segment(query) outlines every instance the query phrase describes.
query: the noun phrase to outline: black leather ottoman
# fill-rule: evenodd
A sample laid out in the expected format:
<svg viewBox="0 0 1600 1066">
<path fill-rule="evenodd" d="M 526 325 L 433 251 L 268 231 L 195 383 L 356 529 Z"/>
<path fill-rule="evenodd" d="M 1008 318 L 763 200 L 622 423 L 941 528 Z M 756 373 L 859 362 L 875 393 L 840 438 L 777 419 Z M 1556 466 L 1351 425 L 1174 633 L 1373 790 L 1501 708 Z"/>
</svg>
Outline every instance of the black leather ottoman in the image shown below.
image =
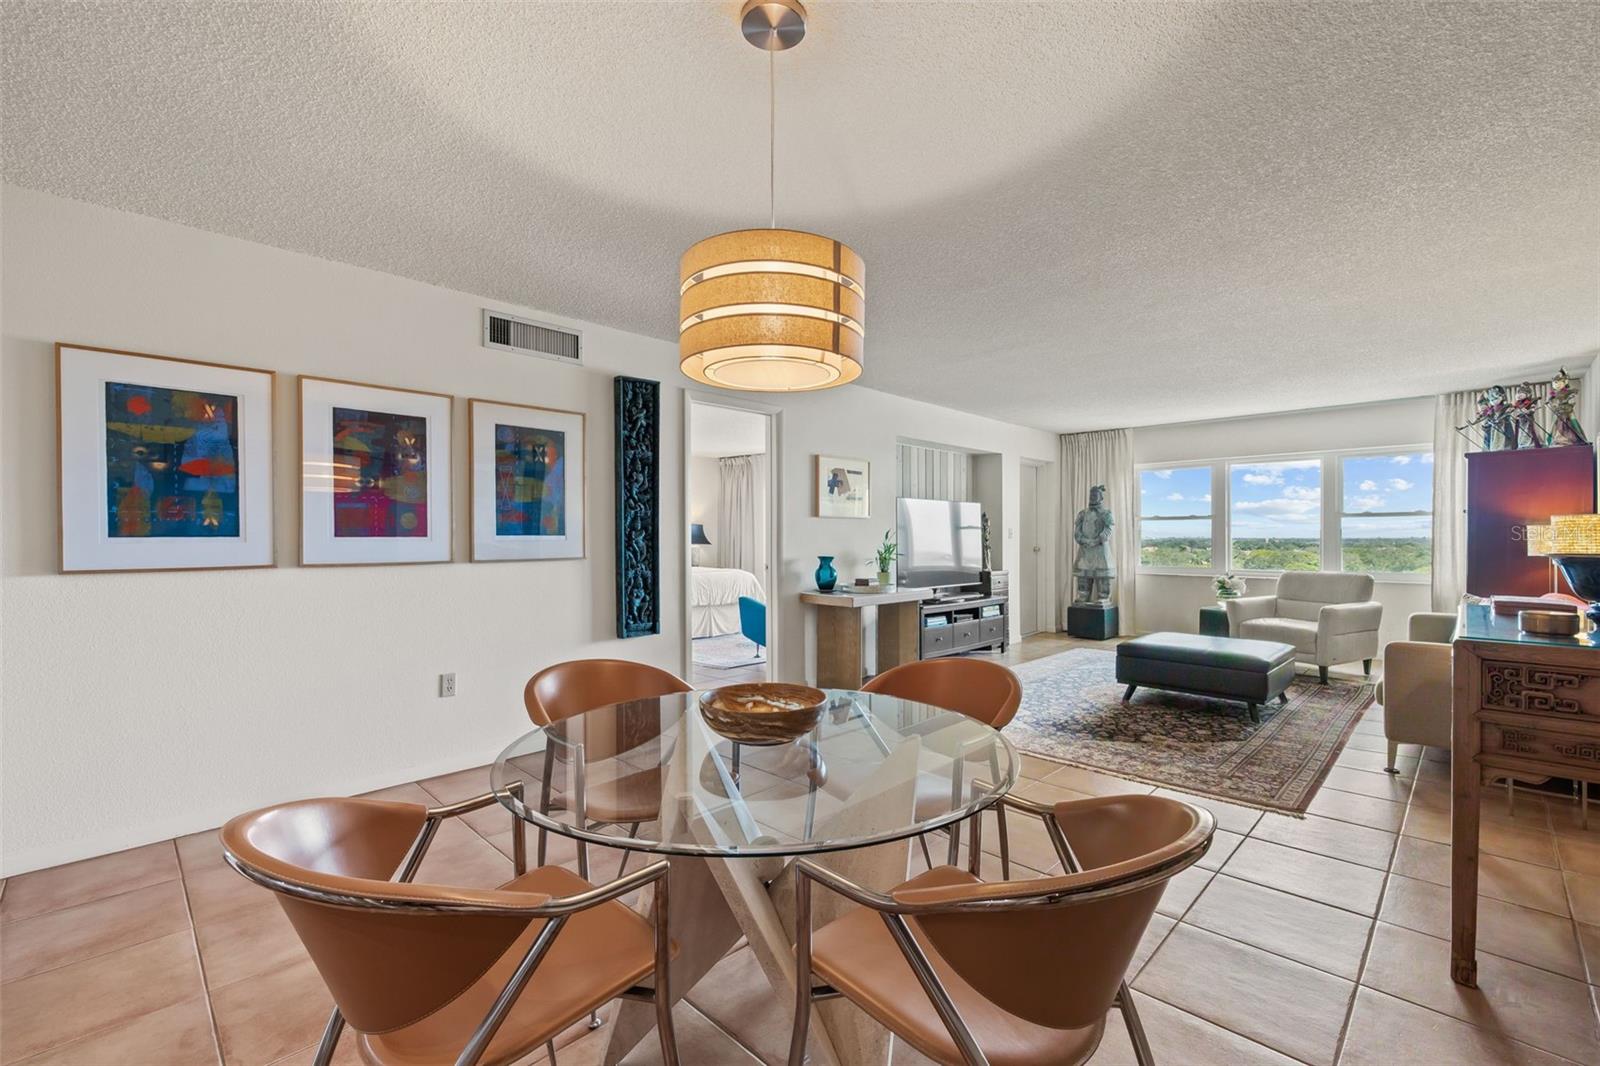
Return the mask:
<svg viewBox="0 0 1600 1066">
<path fill-rule="evenodd" d="M 1141 686 L 1246 702 L 1252 721 L 1260 722 L 1259 704 L 1275 697 L 1287 703 L 1285 691 L 1295 674 L 1295 650 L 1291 645 L 1275 642 L 1159 631 L 1132 639 L 1117 645 L 1116 680 L 1127 685 L 1124 702 Z"/>
</svg>

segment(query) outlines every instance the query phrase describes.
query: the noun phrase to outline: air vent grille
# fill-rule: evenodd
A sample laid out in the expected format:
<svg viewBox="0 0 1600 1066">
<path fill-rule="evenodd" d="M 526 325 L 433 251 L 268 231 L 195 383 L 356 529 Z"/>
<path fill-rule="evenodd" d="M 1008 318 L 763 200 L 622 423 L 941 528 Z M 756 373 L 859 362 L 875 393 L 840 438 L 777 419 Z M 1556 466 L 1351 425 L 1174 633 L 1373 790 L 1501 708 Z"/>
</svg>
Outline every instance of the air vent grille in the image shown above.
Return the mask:
<svg viewBox="0 0 1600 1066">
<path fill-rule="evenodd" d="M 581 363 L 581 333 L 485 309 L 483 313 L 483 343 L 485 347 L 536 355 L 572 363 Z"/>
</svg>

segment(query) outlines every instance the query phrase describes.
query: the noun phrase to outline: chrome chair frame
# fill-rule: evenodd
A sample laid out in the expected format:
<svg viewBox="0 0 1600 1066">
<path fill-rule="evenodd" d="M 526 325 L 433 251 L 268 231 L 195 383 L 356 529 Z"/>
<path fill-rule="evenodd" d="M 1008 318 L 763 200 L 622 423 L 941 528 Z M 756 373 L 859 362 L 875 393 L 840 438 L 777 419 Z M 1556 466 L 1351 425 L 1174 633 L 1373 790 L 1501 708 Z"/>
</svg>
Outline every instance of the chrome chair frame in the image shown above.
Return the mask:
<svg viewBox="0 0 1600 1066">
<path fill-rule="evenodd" d="M 671 945 L 667 920 L 670 864 L 663 859 L 632 874 L 572 896 L 553 898 L 537 905 L 479 904 L 446 900 L 405 902 L 328 891 L 280 879 L 239 861 L 226 847 L 223 855 L 229 866 L 251 881 L 278 892 L 319 903 L 394 913 L 441 913 L 515 915 L 546 921 L 508 981 L 456 1060 L 456 1066 L 476 1066 L 566 922 L 573 914 L 620 898 L 647 885 L 654 885 L 655 927 L 655 965 L 653 986 L 636 985 L 620 993 L 618 998 L 653 1002 L 663 1059 L 666 1066 L 679 1066 L 671 1013 L 670 974 Z M 425 821 L 393 881 L 406 884 L 413 880 L 442 821 L 500 803 L 499 793 L 492 792 L 453 804 L 427 809 Z M 314 1066 L 328 1066 L 346 1024 L 338 1007 L 333 1008 L 314 1058 Z M 526 850 L 522 819 L 514 815 L 513 865 L 516 875 L 526 874 Z M 546 1045 L 553 1065 L 556 1051 L 553 1038 Z M 521 782 L 507 787 L 520 798 Z"/>
<path fill-rule="evenodd" d="M 844 996 L 830 985 L 812 985 L 811 885 L 818 882 L 856 903 L 878 912 L 946 1027 L 968 1066 L 990 1066 L 911 930 L 906 919 L 932 913 L 1000 911 L 1079 904 L 1134 892 L 1168 879 L 1202 858 L 1211 845 L 1209 836 L 1200 846 L 1136 877 L 1087 889 L 1042 891 L 1037 895 L 1003 899 L 980 899 L 956 903 L 908 904 L 861 886 L 805 859 L 796 859 L 796 1010 L 788 1061 L 789 1066 L 803 1066 L 812 1003 Z M 1041 818 L 1067 873 L 1079 872 L 1083 869 L 1055 818 L 1053 808 L 1007 794 L 997 802 Z M 1139 1066 L 1153 1066 L 1155 1061 L 1127 983 L 1124 979 L 1112 1004 L 1121 1010 Z M 974 819 L 968 870 L 977 877 L 981 852 L 981 819 Z"/>
</svg>

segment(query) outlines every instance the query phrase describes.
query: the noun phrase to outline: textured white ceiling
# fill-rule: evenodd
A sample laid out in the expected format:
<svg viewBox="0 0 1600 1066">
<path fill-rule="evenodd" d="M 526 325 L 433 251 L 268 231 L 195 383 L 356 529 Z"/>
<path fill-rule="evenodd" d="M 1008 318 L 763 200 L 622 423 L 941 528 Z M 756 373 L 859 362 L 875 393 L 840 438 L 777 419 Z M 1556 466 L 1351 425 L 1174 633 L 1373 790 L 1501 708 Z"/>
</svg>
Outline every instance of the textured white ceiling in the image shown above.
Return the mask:
<svg viewBox="0 0 1600 1066">
<path fill-rule="evenodd" d="M 1590 2 L 1314 3 L 815 3 L 804 44 L 778 57 L 778 222 L 842 238 L 867 258 L 867 385 L 1054 430 L 1145 424 L 1428 393 L 1579 360 L 1600 346 L 1600 7 Z M 737 3 L 36 3 L 3 3 L 5 180 L 657 336 L 675 337 L 677 255 L 699 237 L 767 221 L 766 58 L 736 34 Z"/>
</svg>

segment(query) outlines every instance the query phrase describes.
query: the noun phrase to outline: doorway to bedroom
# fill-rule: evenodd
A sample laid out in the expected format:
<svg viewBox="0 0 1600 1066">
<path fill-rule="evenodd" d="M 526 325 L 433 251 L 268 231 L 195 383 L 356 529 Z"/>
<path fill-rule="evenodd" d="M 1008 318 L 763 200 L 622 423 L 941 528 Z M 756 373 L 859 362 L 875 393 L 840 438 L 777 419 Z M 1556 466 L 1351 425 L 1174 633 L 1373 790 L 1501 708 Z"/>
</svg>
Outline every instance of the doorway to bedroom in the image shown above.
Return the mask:
<svg viewBox="0 0 1600 1066">
<path fill-rule="evenodd" d="M 698 689 L 769 678 L 774 628 L 769 605 L 774 573 L 773 485 L 774 414 L 690 397 L 687 408 L 686 510 L 688 530 L 687 630 L 690 636 L 689 681 Z"/>
</svg>

